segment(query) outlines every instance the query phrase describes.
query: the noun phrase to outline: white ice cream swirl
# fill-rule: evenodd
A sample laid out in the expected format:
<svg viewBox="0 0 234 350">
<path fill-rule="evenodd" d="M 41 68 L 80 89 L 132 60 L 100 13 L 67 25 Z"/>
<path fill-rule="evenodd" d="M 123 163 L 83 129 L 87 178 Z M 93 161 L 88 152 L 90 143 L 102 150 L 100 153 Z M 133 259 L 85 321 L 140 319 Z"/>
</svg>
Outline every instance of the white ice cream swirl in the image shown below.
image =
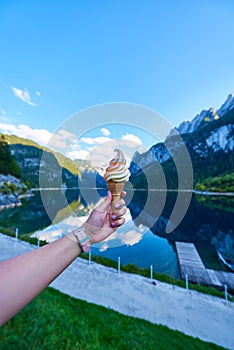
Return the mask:
<svg viewBox="0 0 234 350">
<path fill-rule="evenodd" d="M 110 161 L 109 165 L 106 169 L 106 173 L 104 174 L 104 178 L 107 182 L 111 180 L 115 182 L 127 182 L 130 176 L 130 173 L 126 165 L 126 160 L 123 154 L 118 148 L 113 151 L 117 152 L 117 155 Z"/>
</svg>

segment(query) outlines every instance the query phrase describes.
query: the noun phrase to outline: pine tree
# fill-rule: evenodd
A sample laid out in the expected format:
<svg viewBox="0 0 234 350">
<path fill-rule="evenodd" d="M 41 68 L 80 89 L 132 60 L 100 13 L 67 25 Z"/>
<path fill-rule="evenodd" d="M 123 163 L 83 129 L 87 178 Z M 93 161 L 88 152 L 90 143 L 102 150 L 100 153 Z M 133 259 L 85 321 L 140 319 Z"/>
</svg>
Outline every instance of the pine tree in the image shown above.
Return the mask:
<svg viewBox="0 0 234 350">
<path fill-rule="evenodd" d="M 5 174 L 5 175 L 9 174 L 13 175 L 17 177 L 20 177 L 20 170 L 18 166 L 14 160 L 11 154 L 10 146 L 9 145 L 6 141 L 4 135 L 1 135 L 0 138 L 0 174 Z"/>
</svg>

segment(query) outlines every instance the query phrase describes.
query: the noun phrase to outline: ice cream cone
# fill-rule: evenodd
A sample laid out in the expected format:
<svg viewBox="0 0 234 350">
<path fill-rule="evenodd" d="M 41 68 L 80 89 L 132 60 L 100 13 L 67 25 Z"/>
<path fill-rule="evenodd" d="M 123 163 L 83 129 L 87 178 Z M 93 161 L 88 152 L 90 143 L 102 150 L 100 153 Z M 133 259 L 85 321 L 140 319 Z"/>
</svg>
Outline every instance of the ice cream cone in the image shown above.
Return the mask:
<svg viewBox="0 0 234 350">
<path fill-rule="evenodd" d="M 112 204 L 111 202 L 113 212 L 116 211 L 115 204 L 117 202 L 121 199 L 121 192 L 123 191 L 125 183 L 129 180 L 130 173 L 126 165 L 126 160 L 123 154 L 119 149 L 114 149 L 117 153 L 117 155 L 110 161 L 108 166 L 104 175 L 104 178 L 107 183 L 108 190 L 112 193 Z"/>
<path fill-rule="evenodd" d="M 114 211 L 116 210 L 115 205 L 115 203 L 119 201 L 121 198 L 121 192 L 122 192 L 124 188 L 125 182 L 115 182 L 111 180 L 110 179 L 107 183 L 107 187 L 108 189 L 112 194 L 112 200 L 111 204 L 112 208 L 112 211 Z"/>
</svg>

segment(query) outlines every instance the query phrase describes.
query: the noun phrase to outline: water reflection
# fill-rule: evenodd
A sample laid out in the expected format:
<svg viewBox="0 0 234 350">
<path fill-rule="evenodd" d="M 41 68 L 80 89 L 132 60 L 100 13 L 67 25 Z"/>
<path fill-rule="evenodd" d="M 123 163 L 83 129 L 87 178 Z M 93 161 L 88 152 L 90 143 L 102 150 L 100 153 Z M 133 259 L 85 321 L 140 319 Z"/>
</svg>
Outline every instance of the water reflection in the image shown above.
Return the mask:
<svg viewBox="0 0 234 350">
<path fill-rule="evenodd" d="M 131 246 L 137 243 L 143 238 L 143 234 L 149 229 L 140 224 L 137 228 L 132 221 L 131 218 L 130 212 L 128 211 L 125 216 L 125 225 L 121 227 L 115 232 L 107 239 L 103 242 L 95 244 L 95 248 L 102 252 L 110 248 L 126 245 Z M 51 242 L 60 237 L 70 232 L 74 229 L 81 226 L 86 221 L 88 217 L 88 212 L 87 215 L 74 216 L 76 215 L 67 217 L 60 221 L 52 224 L 45 229 L 36 231 L 32 236 L 48 242 Z M 82 204 L 80 207 L 79 214 L 81 214 Z"/>
<path fill-rule="evenodd" d="M 116 231 L 109 239 L 93 248 L 93 253 L 116 259 L 121 255 L 122 263 L 133 263 L 139 266 L 146 267 L 153 265 L 155 270 L 178 277 L 179 273 L 175 249 L 175 241 L 194 242 L 206 266 L 215 269 L 225 269 L 217 257 L 217 248 L 227 257 L 234 257 L 234 231 L 233 227 L 234 219 L 233 205 L 234 197 L 213 199 L 202 196 L 193 196 L 190 206 L 184 218 L 177 228 L 170 234 L 166 234 L 166 227 L 177 197 L 177 192 L 149 191 L 137 191 L 131 192 L 129 189 L 126 201 L 129 209 L 126 218 L 126 224 Z M 0 212 L 0 226 L 14 229 L 18 226 L 20 234 L 34 233 L 42 239 L 49 241 L 54 240 L 75 227 L 80 226 L 86 220 L 89 213 L 100 198 L 106 194 L 105 190 L 82 189 L 82 191 L 76 190 L 67 190 L 65 198 L 62 191 L 48 191 L 44 194 L 47 204 L 51 208 L 49 217 L 43 206 L 39 191 L 33 197 L 25 199 L 21 207 L 8 209 Z"/>
<path fill-rule="evenodd" d="M 129 208 L 134 221 L 136 225 L 142 224 L 150 228 L 153 233 L 158 236 L 167 238 L 168 242 L 175 248 L 175 241 L 194 242 L 206 265 L 211 268 L 222 268 L 217 259 L 216 251 L 219 250 L 227 257 L 234 258 L 234 228 L 233 230 L 234 216 L 233 207 L 234 201 L 234 197 L 207 197 L 197 195 L 193 195 L 190 205 L 187 212 L 182 221 L 174 231 L 170 234 L 166 234 L 166 228 L 170 214 L 175 204 L 177 193 L 173 192 L 167 193 L 166 203 L 160 217 L 155 216 L 155 209 L 160 202 L 161 192 L 155 193 L 154 200 L 154 204 L 148 206 L 147 210 L 141 205 L 140 194 L 136 194 L 135 199 L 135 203 L 130 203 Z M 144 212 L 143 216 L 138 214 Z M 213 255 L 213 259 L 209 258 Z"/>
<path fill-rule="evenodd" d="M 18 228 L 20 234 L 28 234 L 40 229 L 46 228 L 51 222 L 43 206 L 39 192 L 35 192 L 33 197 L 26 198 L 22 199 L 22 206 L 8 209 L 0 211 L 0 226 L 8 229 L 13 231 Z"/>
</svg>

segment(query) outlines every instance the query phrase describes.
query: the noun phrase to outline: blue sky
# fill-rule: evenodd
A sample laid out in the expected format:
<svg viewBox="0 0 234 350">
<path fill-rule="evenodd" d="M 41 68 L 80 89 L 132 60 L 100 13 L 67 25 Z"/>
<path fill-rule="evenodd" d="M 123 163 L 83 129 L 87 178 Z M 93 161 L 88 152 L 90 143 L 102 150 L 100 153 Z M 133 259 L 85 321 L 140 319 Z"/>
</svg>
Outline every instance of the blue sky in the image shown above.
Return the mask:
<svg viewBox="0 0 234 350">
<path fill-rule="evenodd" d="M 128 102 L 142 105 L 156 111 L 174 126 L 186 119 L 190 120 L 203 109 L 219 108 L 226 98 L 234 89 L 234 20 L 234 2 L 230 0 L 199 0 L 195 1 L 151 0 L 98 0 L 77 1 L 53 0 L 0 0 L 0 131 L 17 133 L 21 136 L 30 137 L 43 144 L 50 136 L 65 120 L 79 111 L 97 104 L 113 102 Z M 149 147 L 154 139 L 138 130 L 125 131 L 122 127 L 108 135 L 108 127 L 106 134 L 113 138 L 131 136 L 140 138 L 137 142 L 145 147 Z M 93 138 L 106 136 L 100 128 L 84 136 Z M 78 146 L 80 152 L 85 150 L 85 141 Z"/>
</svg>

